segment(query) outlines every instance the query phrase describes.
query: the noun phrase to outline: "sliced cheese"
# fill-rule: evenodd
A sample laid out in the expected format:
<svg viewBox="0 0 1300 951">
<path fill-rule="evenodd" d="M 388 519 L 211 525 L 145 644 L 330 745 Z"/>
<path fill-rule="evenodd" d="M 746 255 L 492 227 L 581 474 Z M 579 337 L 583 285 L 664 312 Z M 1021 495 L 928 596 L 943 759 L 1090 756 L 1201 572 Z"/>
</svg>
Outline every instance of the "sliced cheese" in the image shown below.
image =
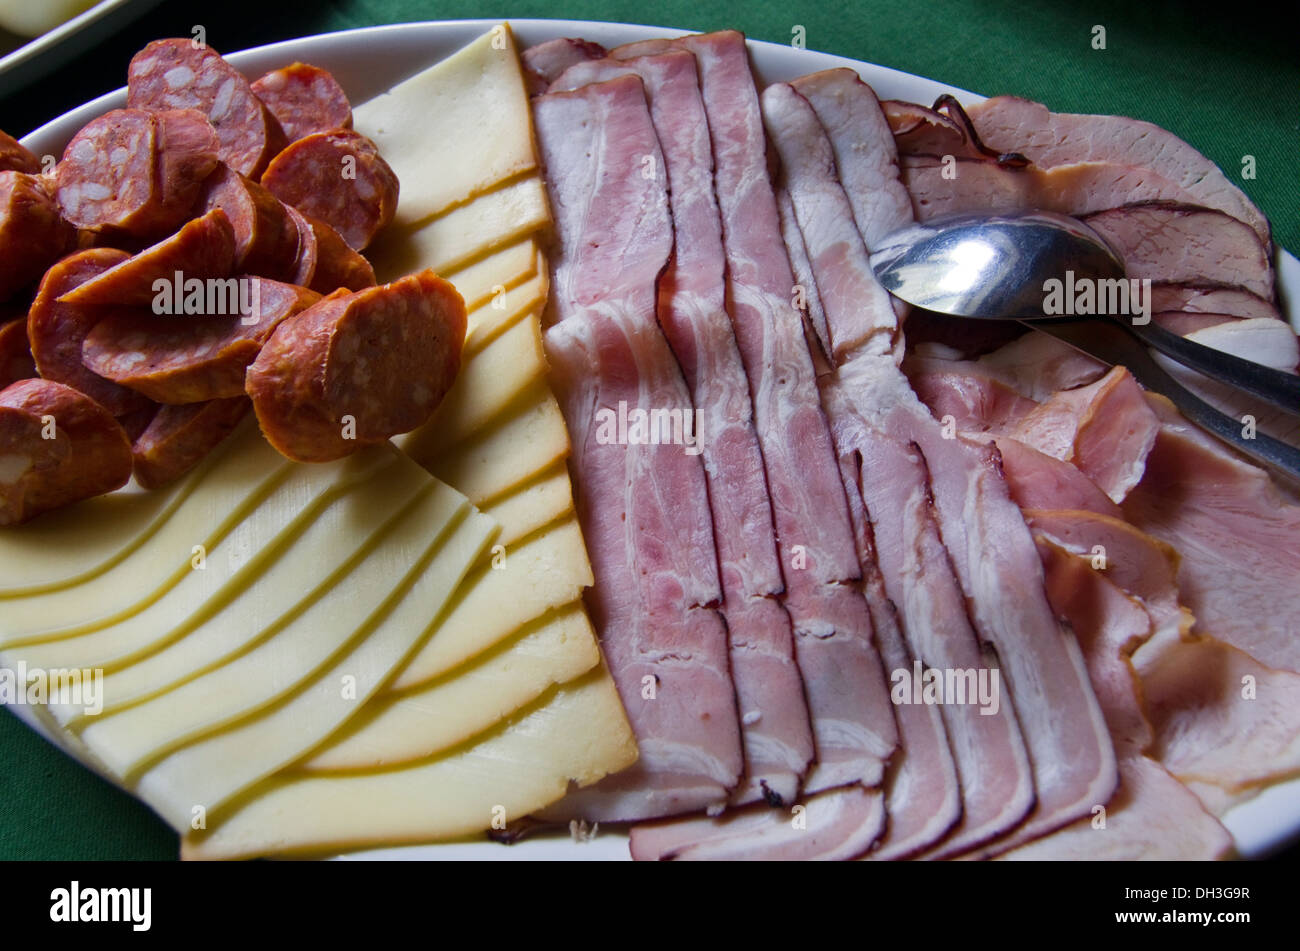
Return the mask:
<svg viewBox="0 0 1300 951">
<path fill-rule="evenodd" d="M 150 767 L 137 781 L 134 790 L 179 832 L 190 830 L 196 807 L 202 807 L 211 823 L 222 808 L 244 790 L 308 753 L 357 713 L 436 625 L 440 612 L 495 533 L 496 525 L 486 517 L 470 510 L 450 537 L 402 583 L 402 595 L 389 600 L 389 610 L 319 677 L 271 709 L 179 750 Z M 425 790 L 426 796 L 436 801 L 436 790 Z"/>
<path fill-rule="evenodd" d="M 533 313 L 539 314 L 545 306 L 550 279 L 543 270 L 515 288 L 499 295 L 467 315 L 467 333 L 464 349 L 469 358 L 475 357 L 491 344 L 502 334 L 516 325 L 520 320 Z"/>
<path fill-rule="evenodd" d="M 155 553 L 163 566 L 183 558 L 183 576 L 161 596 L 122 619 L 106 625 L 74 624 L 87 614 L 87 606 L 74 599 L 81 588 L 52 594 L 40 609 L 84 632 L 26 645 L 15 653 L 32 666 L 50 668 L 73 667 L 118 668 L 170 644 L 234 600 L 254 577 L 261 573 L 278 551 L 299 536 L 334 499 L 383 470 L 406 462 L 391 446 L 370 447 L 340 462 L 317 466 L 291 464 L 287 477 L 255 505 L 241 510 L 241 519 L 229 534 L 209 550 L 201 562 L 193 560 L 188 543 L 177 547 L 169 555 L 152 544 L 141 550 Z M 201 537 L 202 523 L 188 526 L 188 538 Z M 194 497 L 220 497 L 216 485 Z M 123 579 L 123 583 L 140 589 L 140 579 Z M 108 578 L 110 573 L 84 587 L 91 587 Z"/>
<path fill-rule="evenodd" d="M 210 613 L 195 627 L 194 603 L 166 596 L 140 617 L 162 607 L 172 612 L 166 619 L 181 636 L 153 654 L 105 676 L 102 689 L 103 709 L 97 720 L 192 680 L 277 636 L 317 600 L 330 595 L 337 584 L 355 584 L 353 571 L 376 545 L 387 544 L 393 518 L 434 483 L 424 470 L 408 459 L 392 453 L 395 462 L 366 480 L 332 494 L 325 507 L 303 532 L 258 571 L 244 576 L 248 584 L 216 613 Z M 80 707 L 50 704 L 58 720 L 76 730 L 85 714 Z M 250 517 L 250 521 L 267 517 L 260 507 Z M 110 635 L 107 629 L 88 636 L 103 639 Z M 428 525 L 430 534 L 441 528 L 439 524 Z M 361 590 L 360 597 L 372 598 L 370 590 Z"/>
<path fill-rule="evenodd" d="M 202 832 L 189 832 L 182 841 L 182 856 L 188 859 L 228 859 L 270 855 L 305 854 L 375 845 L 444 841 L 492 828 L 494 816 L 513 822 L 562 798 L 571 783 L 585 786 L 633 763 L 638 752 L 613 682 L 603 667 L 579 681 L 560 688 L 471 747 L 405 768 L 344 776 L 282 775 L 266 783 L 224 820 Z"/>
<path fill-rule="evenodd" d="M 353 109 L 354 128 L 374 141 L 402 184 L 395 225 L 412 224 L 473 197 L 514 176 L 537 168 L 528 97 L 513 36 L 507 24 L 501 24 L 458 52 Z"/>
<path fill-rule="evenodd" d="M 307 772 L 324 772 L 382 768 L 436 755 L 473 737 L 534 700 L 552 686 L 568 682 L 595 667 L 601 659 L 594 632 L 580 601 L 528 624 L 517 636 L 476 660 L 472 666 L 452 672 L 429 685 L 407 693 L 380 695 L 301 768 Z"/>
<path fill-rule="evenodd" d="M 539 176 L 531 175 L 503 186 L 424 224 L 410 227 L 389 226 L 366 252 L 381 279 L 388 279 L 430 267 L 440 273 L 466 264 L 548 226 L 550 215 L 545 186 Z"/>
<path fill-rule="evenodd" d="M 488 650 L 543 613 L 575 600 L 594 582 L 577 520 L 570 518 L 522 542 L 474 572 L 436 633 L 394 680 L 393 690 L 405 690 L 425 684 Z"/>
<path fill-rule="evenodd" d="M 540 390 L 538 401 L 504 418 L 489 429 L 458 445 L 454 452 L 443 454 L 427 448 L 419 438 L 405 441 L 401 447 L 434 475 L 463 493 L 477 506 L 481 507 L 525 482 L 567 455 L 569 448 L 568 433 L 557 402 L 552 394 Z"/>
<path fill-rule="evenodd" d="M 535 478 L 484 507 L 483 511 L 501 525 L 501 533 L 495 542 L 499 545 L 510 546 L 522 538 L 567 515 L 573 510 L 572 490 L 567 468 L 563 462 L 553 465 Z"/>
<path fill-rule="evenodd" d="M 473 435 L 502 415 L 512 406 L 523 402 L 526 393 L 545 379 L 546 363 L 538 319 L 535 315 L 518 323 L 463 366 L 453 386 L 425 427 L 428 431 L 421 434 L 420 441 L 426 452 L 439 453 Z"/>
<path fill-rule="evenodd" d="M 536 239 L 528 237 L 500 249 L 476 261 L 440 275 L 453 284 L 464 300 L 466 308 L 472 311 L 505 293 L 536 275 L 538 266 L 538 251 Z"/>
<path fill-rule="evenodd" d="M 203 490 L 190 493 L 151 538 L 103 573 L 73 587 L 5 600 L 0 615 L 0 647 L 66 637 L 110 624 L 143 610 L 190 573 L 196 545 L 209 554 L 268 496 L 288 478 L 295 465 L 270 448 L 254 424 L 244 426 L 202 481 Z"/>
</svg>

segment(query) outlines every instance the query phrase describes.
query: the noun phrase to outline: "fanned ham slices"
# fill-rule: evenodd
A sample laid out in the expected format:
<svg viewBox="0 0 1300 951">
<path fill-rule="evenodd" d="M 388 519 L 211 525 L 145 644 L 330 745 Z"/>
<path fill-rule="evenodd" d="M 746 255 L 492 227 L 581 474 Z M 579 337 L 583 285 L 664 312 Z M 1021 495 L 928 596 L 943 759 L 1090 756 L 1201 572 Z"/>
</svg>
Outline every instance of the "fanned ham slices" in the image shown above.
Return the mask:
<svg viewBox="0 0 1300 951">
<path fill-rule="evenodd" d="M 1225 858 L 1234 844 L 1216 816 L 1233 799 L 1300 772 L 1300 623 L 1287 593 L 1300 573 L 1300 517 L 1291 492 L 1200 433 L 1130 376 L 1037 333 L 970 353 L 975 337 L 908 347 L 904 307 L 881 288 L 869 266 L 869 251 L 897 227 L 947 211 L 1045 207 L 1085 216 L 1128 256 L 1131 276 L 1151 279 L 1157 321 L 1176 332 L 1291 370 L 1300 351 L 1278 318 L 1266 219 L 1204 156 L 1159 128 L 1121 117 L 1057 115 L 1036 104 L 1003 96 L 965 112 L 956 102 L 883 104 L 852 70 L 830 70 L 758 89 L 741 34 L 726 31 L 605 48 L 578 39 L 549 42 L 524 53 L 557 228 L 547 352 L 574 446 L 570 466 L 597 584 L 586 597 L 642 752 L 638 766 L 564 798 L 544 818 L 629 822 L 634 859 Z M 619 412 L 679 410 L 697 424 L 691 446 L 602 426 Z M 957 178 L 942 174 L 946 155 L 957 158 Z"/>
</svg>

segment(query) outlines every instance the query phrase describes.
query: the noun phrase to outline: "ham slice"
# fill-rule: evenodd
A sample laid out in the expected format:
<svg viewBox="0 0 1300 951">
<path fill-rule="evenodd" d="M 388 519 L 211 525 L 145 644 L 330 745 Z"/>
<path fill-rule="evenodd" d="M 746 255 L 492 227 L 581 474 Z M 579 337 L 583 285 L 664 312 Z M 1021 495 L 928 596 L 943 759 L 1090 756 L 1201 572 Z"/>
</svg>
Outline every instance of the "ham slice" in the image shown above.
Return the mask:
<svg viewBox="0 0 1300 951">
<path fill-rule="evenodd" d="M 634 767 L 565 798 L 550 815 L 603 821 L 636 820 L 723 805 L 742 768 L 739 729 L 728 661 L 726 631 L 716 607 L 722 596 L 703 465 L 681 445 L 612 442 L 596 414 L 619 407 L 691 409 L 690 395 L 655 319 L 656 279 L 668 261 L 673 238 L 661 158 L 639 78 L 626 76 L 568 93 L 547 94 L 534 100 L 534 117 L 556 216 L 555 312 L 562 318 L 546 332 L 546 349 L 575 449 L 571 460 L 578 513 L 589 548 L 596 583 L 586 597 L 607 660 L 638 740 L 640 759 Z M 641 175 L 644 155 L 654 156 L 658 175 Z M 607 174 L 595 175 L 596 161 Z"/>
<path fill-rule="evenodd" d="M 521 57 L 532 95 L 540 95 L 568 69 L 577 63 L 604 58 L 606 51 L 600 44 L 577 38 L 557 38 L 531 47 L 524 50 Z"/>
<path fill-rule="evenodd" d="M 1247 225 L 1221 212 L 1179 203 L 1152 202 L 1125 205 L 1086 215 L 1084 222 L 1098 232 L 1123 257 L 1128 277 L 1166 282 L 1209 281 L 1240 287 L 1271 302 L 1275 299 L 1273 271 L 1267 247 Z"/>
<path fill-rule="evenodd" d="M 796 654 L 814 730 L 817 760 L 805 781 L 805 792 L 813 793 L 855 781 L 871 787 L 882 782 L 885 762 L 898 741 L 864 598 L 855 586 L 861 575 L 827 421 L 821 409 L 800 313 L 791 305 L 794 278 L 782 239 L 776 202 L 768 174 L 759 102 L 742 34 L 730 31 L 631 44 L 610 53 L 621 60 L 684 48 L 696 56 L 715 162 L 714 183 L 722 219 L 730 316 L 748 380 L 773 509 L 787 589 L 784 602 L 794 625 Z"/>
<path fill-rule="evenodd" d="M 776 599 L 784 590 L 771 509 L 746 376 L 724 301 L 725 262 L 719 213 L 712 185 L 712 152 L 694 56 L 686 50 L 624 60 L 589 60 L 574 65 L 550 86 L 553 91 L 569 90 L 633 73 L 642 79 L 666 168 L 675 238 L 674 256 L 660 281 L 659 320 L 701 417 L 702 447 L 724 596 L 723 613 L 728 625 L 732 674 L 739 704 L 746 765 L 745 776 L 732 797 L 733 806 L 761 799 L 779 803 L 792 803 L 813 755 L 813 739 L 800 675 L 794 659 L 792 627 L 788 613 Z"/>
<path fill-rule="evenodd" d="M 1051 113 L 1044 105 L 1017 97 L 999 96 L 971 106 L 967 111 L 984 142 L 993 149 L 1021 152 L 1040 167 L 1049 168 L 1081 162 L 1117 162 L 1152 171 L 1188 190 L 1193 203 L 1219 210 L 1250 225 L 1266 243 L 1270 232 L 1267 219 L 1237 186 L 1233 184 L 1213 162 L 1180 138 L 1154 124 L 1126 117 L 1059 113 Z"/>
<path fill-rule="evenodd" d="M 1151 290 L 1151 305 L 1153 313 L 1176 312 L 1227 314 L 1242 318 L 1267 318 L 1280 319 L 1280 314 L 1270 301 L 1235 286 L 1205 282 L 1169 283 L 1171 282 L 1153 282 Z"/>
</svg>

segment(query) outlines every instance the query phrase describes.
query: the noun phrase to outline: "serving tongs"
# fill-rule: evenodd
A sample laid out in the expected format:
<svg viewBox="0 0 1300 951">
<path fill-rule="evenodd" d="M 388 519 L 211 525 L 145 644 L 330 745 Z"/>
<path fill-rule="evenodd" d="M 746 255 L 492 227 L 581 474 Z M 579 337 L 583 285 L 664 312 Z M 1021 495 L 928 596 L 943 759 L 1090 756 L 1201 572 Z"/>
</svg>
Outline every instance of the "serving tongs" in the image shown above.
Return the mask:
<svg viewBox="0 0 1300 951">
<path fill-rule="evenodd" d="M 962 215 L 910 226 L 887 236 L 871 257 L 871 266 L 887 291 L 915 306 L 950 316 L 984 319 L 1010 319 L 1047 333 L 1109 365 L 1124 365 L 1144 387 L 1168 398 L 1186 418 L 1249 457 L 1300 480 L 1300 449 L 1257 431 L 1246 437 L 1242 422 L 1227 415 L 1195 395 L 1165 371 L 1146 348 L 1151 347 L 1214 380 L 1251 395 L 1290 414 L 1300 415 L 1300 377 L 1208 347 L 1163 329 L 1137 310 L 1122 261 L 1100 236 L 1078 220 L 1046 211 L 991 216 Z M 1070 292 L 1092 281 L 1093 300 L 1126 301 L 1130 312 L 1063 316 L 1056 311 L 1067 309 Z M 1109 282 L 1124 280 L 1127 288 Z"/>
</svg>

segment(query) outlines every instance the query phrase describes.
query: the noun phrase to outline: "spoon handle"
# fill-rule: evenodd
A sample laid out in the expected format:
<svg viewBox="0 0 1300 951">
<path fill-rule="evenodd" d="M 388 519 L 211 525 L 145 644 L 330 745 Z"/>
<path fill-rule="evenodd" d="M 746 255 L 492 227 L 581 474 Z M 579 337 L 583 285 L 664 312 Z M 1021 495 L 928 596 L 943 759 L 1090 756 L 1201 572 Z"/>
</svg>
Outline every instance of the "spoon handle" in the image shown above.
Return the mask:
<svg viewBox="0 0 1300 951">
<path fill-rule="evenodd" d="M 1135 325 L 1121 318 L 1115 322 L 1145 343 L 1175 360 L 1216 380 L 1248 393 L 1292 415 L 1300 415 L 1300 376 L 1280 371 L 1204 345 L 1175 334 L 1156 324 Z"/>
<path fill-rule="evenodd" d="M 1076 321 L 1020 321 L 1025 326 L 1046 332 L 1074 347 L 1108 364 L 1125 366 L 1143 386 L 1168 398 L 1187 419 L 1252 459 L 1288 476 L 1294 484 L 1300 485 L 1300 449 L 1258 431 L 1246 439 L 1242 422 L 1221 412 L 1186 389 L 1160 366 L 1142 343 L 1124 332 L 1113 322 L 1085 319 Z"/>
</svg>

